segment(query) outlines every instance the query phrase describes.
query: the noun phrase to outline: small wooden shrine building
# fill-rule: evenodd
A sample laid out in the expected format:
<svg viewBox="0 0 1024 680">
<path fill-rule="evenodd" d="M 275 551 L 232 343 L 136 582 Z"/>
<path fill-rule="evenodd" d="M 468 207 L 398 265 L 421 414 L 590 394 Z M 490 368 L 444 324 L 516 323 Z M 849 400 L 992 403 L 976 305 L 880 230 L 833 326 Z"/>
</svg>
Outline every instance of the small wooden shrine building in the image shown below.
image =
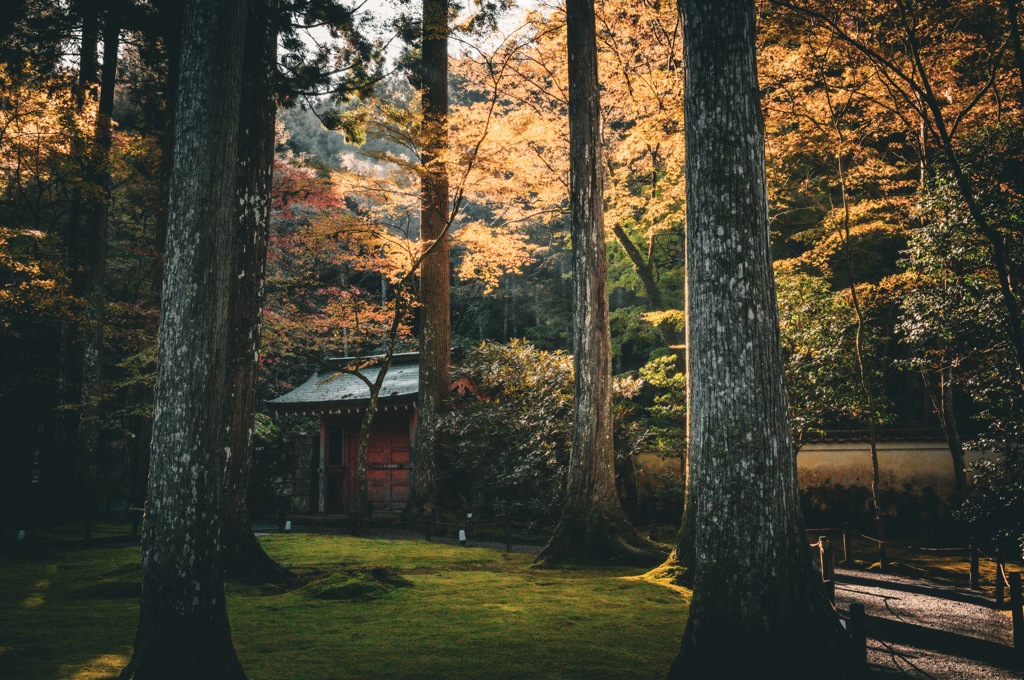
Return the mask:
<svg viewBox="0 0 1024 680">
<path fill-rule="evenodd" d="M 309 457 L 302 455 L 297 465 L 294 510 L 328 514 L 348 513 L 356 504 L 358 437 L 362 419 L 370 400 L 369 387 L 356 375 L 346 370 L 382 357 L 329 359 L 326 363 L 327 369 L 314 374 L 300 386 L 267 403 L 278 412 L 317 415 L 320 421 L 319 437 L 314 440 Z M 377 409 L 369 438 L 366 472 L 369 499 L 374 513 L 399 513 L 409 500 L 413 471 L 412 451 L 417 417 L 416 404 L 419 388 L 419 353 L 395 354 L 379 394 Z M 369 366 L 358 371 L 372 383 L 379 374 L 379 367 Z"/>
</svg>

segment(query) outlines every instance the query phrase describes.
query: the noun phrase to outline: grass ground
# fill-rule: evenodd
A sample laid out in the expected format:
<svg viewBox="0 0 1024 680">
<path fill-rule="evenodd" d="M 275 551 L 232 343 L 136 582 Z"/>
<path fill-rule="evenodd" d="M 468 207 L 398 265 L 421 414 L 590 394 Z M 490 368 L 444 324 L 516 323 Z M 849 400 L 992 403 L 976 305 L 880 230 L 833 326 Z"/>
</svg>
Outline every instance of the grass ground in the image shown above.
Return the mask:
<svg viewBox="0 0 1024 680">
<path fill-rule="evenodd" d="M 344 537 L 299 534 L 265 536 L 267 552 L 295 569 L 305 582 L 324 583 L 330 575 L 364 573 L 381 566 L 413 583 L 410 587 L 377 588 L 372 599 L 319 599 L 316 586 L 286 589 L 228 584 L 228 604 L 236 650 L 251 678 L 629 678 L 662 677 L 675 654 L 688 603 L 684 593 L 632 577 L 639 572 L 620 569 L 535 570 L 529 556 L 411 541 L 366 540 Z M 104 678 L 115 674 L 129 658 L 136 623 L 139 569 L 137 548 L 101 548 L 35 556 L 0 557 L 0 678 Z"/>
</svg>

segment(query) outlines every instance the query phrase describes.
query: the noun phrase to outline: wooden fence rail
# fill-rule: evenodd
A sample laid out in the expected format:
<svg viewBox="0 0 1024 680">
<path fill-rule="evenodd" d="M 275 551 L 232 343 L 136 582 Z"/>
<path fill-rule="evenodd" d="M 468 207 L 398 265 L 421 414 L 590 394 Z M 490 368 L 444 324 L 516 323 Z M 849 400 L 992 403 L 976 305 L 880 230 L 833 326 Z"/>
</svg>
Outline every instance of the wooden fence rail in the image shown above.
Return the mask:
<svg viewBox="0 0 1024 680">
<path fill-rule="evenodd" d="M 1022 587 L 1022 572 L 1007 572 L 1005 561 L 998 555 L 994 558 L 985 555 L 979 548 L 976 540 L 972 537 L 970 545 L 965 548 L 908 548 L 928 552 L 967 553 L 970 561 L 970 589 L 980 591 L 980 558 L 994 561 L 996 570 L 993 607 L 1003 609 L 1006 598 L 1006 590 L 1009 589 L 1009 607 L 1011 611 L 1014 658 L 1018 669 L 1024 670 L 1024 591 Z M 853 567 L 851 536 L 848 524 L 838 528 L 824 528 L 808 529 L 809 533 L 819 533 L 817 543 L 810 544 L 810 548 L 818 548 L 822 579 L 831 602 L 835 607 L 835 585 L 834 552 L 830 538 L 826 532 L 841 533 L 844 551 L 844 561 L 847 567 Z M 866 664 L 866 638 L 864 634 L 864 606 L 858 603 L 851 603 L 848 614 L 835 609 L 843 619 L 856 647 L 859 660 L 862 648 Z M 863 538 L 881 544 L 886 543 L 860 533 Z"/>
</svg>

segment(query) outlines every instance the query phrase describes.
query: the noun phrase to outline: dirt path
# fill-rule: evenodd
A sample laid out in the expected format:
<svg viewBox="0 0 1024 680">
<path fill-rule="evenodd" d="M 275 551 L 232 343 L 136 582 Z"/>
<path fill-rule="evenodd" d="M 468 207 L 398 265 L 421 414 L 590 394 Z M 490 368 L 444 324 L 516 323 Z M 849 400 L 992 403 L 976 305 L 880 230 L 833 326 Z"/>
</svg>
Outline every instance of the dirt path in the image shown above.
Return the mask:
<svg viewBox="0 0 1024 680">
<path fill-rule="evenodd" d="M 932 678 L 946 680 L 1021 680 L 1022 672 L 1013 669 L 1012 628 L 1009 612 L 994 610 L 985 599 L 970 591 L 902 577 L 837 569 L 837 603 L 845 609 L 851 602 L 862 602 L 867 612 L 868 658 L 874 677 Z"/>
</svg>

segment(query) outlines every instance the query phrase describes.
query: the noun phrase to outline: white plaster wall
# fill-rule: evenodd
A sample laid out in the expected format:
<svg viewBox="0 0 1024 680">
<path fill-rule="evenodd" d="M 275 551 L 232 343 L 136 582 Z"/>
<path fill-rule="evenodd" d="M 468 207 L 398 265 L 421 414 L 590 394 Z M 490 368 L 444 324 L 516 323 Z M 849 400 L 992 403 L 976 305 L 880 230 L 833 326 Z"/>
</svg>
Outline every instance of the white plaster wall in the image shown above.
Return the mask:
<svg viewBox="0 0 1024 680">
<path fill-rule="evenodd" d="M 878 444 L 880 479 L 883 486 L 901 489 L 908 484 L 918 492 L 930 485 L 943 499 L 951 496 L 955 488 L 951 456 L 945 442 L 923 441 L 883 442 Z M 870 487 L 872 477 L 870 447 L 867 442 L 833 443 L 813 442 L 803 445 L 797 456 L 798 480 L 802 489 L 823 484 L 837 484 Z M 982 456 L 978 453 L 968 452 L 966 457 L 968 467 Z"/>
</svg>

